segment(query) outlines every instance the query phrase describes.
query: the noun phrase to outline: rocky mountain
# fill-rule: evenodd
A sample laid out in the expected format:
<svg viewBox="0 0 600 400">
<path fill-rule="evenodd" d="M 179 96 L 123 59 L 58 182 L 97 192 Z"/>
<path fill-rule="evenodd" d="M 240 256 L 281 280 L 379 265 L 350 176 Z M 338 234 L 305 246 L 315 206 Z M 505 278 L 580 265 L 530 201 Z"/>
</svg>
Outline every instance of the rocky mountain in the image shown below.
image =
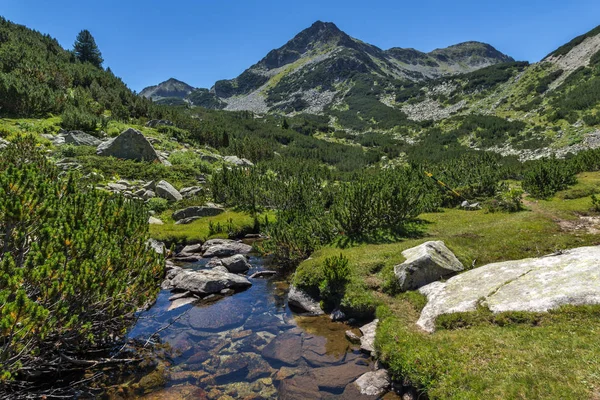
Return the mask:
<svg viewBox="0 0 600 400">
<path fill-rule="evenodd" d="M 182 100 L 188 96 L 195 88 L 186 83 L 173 78 L 167 80 L 156 85 L 147 87 L 142 90 L 138 95 L 151 99 L 156 102 L 168 99 L 175 99 Z"/>
<path fill-rule="evenodd" d="M 358 74 L 368 75 L 371 83 L 387 79 L 417 81 L 473 71 L 491 65 L 514 60 L 487 44 L 476 42 L 467 42 L 426 53 L 413 49 L 395 48 L 384 50 L 351 37 L 342 31 L 334 23 L 317 21 L 310 27 L 301 32 L 283 46 L 270 52 L 261 60 L 234 79 L 217 81 L 210 91 L 202 90 L 187 98 L 193 104 L 229 110 L 246 110 L 262 113 L 271 111 L 320 113 L 338 97 L 352 86 L 352 78 Z"/>
</svg>

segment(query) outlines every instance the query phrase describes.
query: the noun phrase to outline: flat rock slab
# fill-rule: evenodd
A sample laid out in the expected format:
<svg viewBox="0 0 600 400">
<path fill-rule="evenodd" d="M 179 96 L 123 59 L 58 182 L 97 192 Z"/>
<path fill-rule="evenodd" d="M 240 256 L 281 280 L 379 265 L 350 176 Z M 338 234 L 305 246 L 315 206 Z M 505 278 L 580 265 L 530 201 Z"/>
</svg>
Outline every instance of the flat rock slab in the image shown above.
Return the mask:
<svg viewBox="0 0 600 400">
<path fill-rule="evenodd" d="M 447 276 L 451 275 L 464 270 L 464 266 L 456 257 L 445 245 L 443 241 L 431 241 L 406 250 L 401 253 L 406 258 L 405 262 L 394 267 L 394 272 L 397 278 L 401 290 L 405 291 L 418 289 L 423 286 Z"/>
<path fill-rule="evenodd" d="M 600 304 L 600 246 L 573 249 L 556 255 L 489 264 L 454 277 L 445 282 L 435 282 L 421 288 L 420 292 L 427 296 L 428 301 L 422 312 L 417 324 L 425 330 L 432 333 L 435 329 L 435 319 L 440 315 L 460 312 L 475 311 L 480 302 L 494 313 L 513 311 L 544 312 L 565 305 Z"/>
<path fill-rule="evenodd" d="M 231 329 L 242 325 L 250 315 L 252 310 L 249 305 L 243 305 L 231 297 L 227 297 L 206 307 L 197 306 L 191 309 L 188 313 L 188 323 L 192 328 L 207 331 L 220 331 L 224 329 Z"/>
<path fill-rule="evenodd" d="M 343 392 L 347 385 L 369 371 L 369 367 L 361 364 L 347 363 L 338 366 L 324 367 L 315 369 L 312 371 L 315 375 L 317 384 L 320 389 L 336 393 L 336 392 L 340 393 Z"/>
<path fill-rule="evenodd" d="M 237 242 L 233 240 L 223 239 L 214 239 L 206 242 L 203 246 L 204 253 L 203 257 L 207 258 L 218 257 L 229 257 L 238 254 L 249 254 L 252 250 L 252 246 L 245 244 L 241 242 Z"/>
<path fill-rule="evenodd" d="M 262 351 L 262 356 L 270 362 L 276 364 L 281 364 L 291 366 L 297 365 L 301 358 L 302 354 L 302 337 L 300 332 L 293 330 L 282 334 L 273 339 Z"/>
<path fill-rule="evenodd" d="M 244 289 L 253 285 L 245 277 L 213 269 L 211 270 L 202 270 L 198 271 L 182 270 L 173 277 L 170 281 L 171 287 L 183 291 L 188 291 L 199 294 L 204 295 L 219 293 L 224 289 Z"/>
</svg>

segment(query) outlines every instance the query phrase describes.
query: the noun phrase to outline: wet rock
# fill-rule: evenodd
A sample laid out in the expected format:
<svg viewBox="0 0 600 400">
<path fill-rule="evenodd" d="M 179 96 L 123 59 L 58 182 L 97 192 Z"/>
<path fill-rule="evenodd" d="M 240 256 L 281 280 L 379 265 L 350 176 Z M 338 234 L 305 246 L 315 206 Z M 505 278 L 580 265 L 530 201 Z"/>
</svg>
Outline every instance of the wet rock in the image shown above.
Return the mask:
<svg viewBox="0 0 600 400">
<path fill-rule="evenodd" d="M 347 319 L 345 314 L 341 311 L 342 310 L 337 309 L 330 314 L 330 319 L 335 322 L 336 321 L 343 321 Z"/>
<path fill-rule="evenodd" d="M 374 344 L 377 326 L 379 321 L 380 320 L 376 319 L 370 323 L 359 328 L 363 336 L 360 338 L 361 348 L 360 346 L 361 351 L 365 352 L 365 353 L 373 355 L 375 351 Z"/>
<path fill-rule="evenodd" d="M 202 251 L 202 244 L 191 244 L 193 245 L 188 245 L 183 248 L 181 252 L 181 253 L 188 254 L 201 253 Z"/>
<path fill-rule="evenodd" d="M 248 372 L 247 379 L 251 381 L 256 380 L 262 378 L 266 378 L 272 375 L 274 371 L 271 367 L 263 358 L 258 355 L 253 353 L 246 354 L 248 362 Z"/>
<path fill-rule="evenodd" d="M 241 381 L 245 380 L 248 373 L 248 368 L 249 360 L 247 356 L 243 354 L 237 354 L 232 356 L 223 358 L 214 376 L 216 382 L 220 385 L 233 381 Z"/>
<path fill-rule="evenodd" d="M 270 332 L 274 334 L 278 334 L 280 329 L 277 327 L 283 323 L 280 319 L 273 315 L 269 314 L 260 314 L 256 315 L 252 315 L 246 322 L 243 329 L 254 330 L 252 331 L 261 330 Z"/>
<path fill-rule="evenodd" d="M 217 293 L 226 288 L 237 289 L 244 289 L 253 285 L 245 277 L 212 269 L 213 270 L 202 270 L 198 271 L 182 270 L 170 280 L 171 286 L 179 290 L 188 291 L 202 295 Z"/>
<path fill-rule="evenodd" d="M 229 272 L 234 273 L 244 273 L 248 271 L 251 266 L 247 260 L 246 257 L 240 254 L 238 254 L 233 256 L 221 259 L 221 263 L 226 267 Z"/>
<path fill-rule="evenodd" d="M 251 307 L 234 300 L 236 297 L 227 297 L 207 307 L 194 307 L 189 311 L 187 316 L 189 324 L 192 328 L 211 332 L 234 328 L 243 325 L 246 320 L 251 313 Z M 225 341 L 218 344 L 228 345 L 230 341 Z"/>
<path fill-rule="evenodd" d="M 211 356 L 208 352 L 203 350 L 200 350 L 195 352 L 192 356 L 191 355 L 185 363 L 191 365 L 196 364 L 201 364 L 210 358 Z"/>
<path fill-rule="evenodd" d="M 293 307 L 295 307 L 312 315 L 323 315 L 324 313 L 320 307 L 319 303 L 305 292 L 297 287 L 292 285 L 288 294 L 288 304 Z"/>
<path fill-rule="evenodd" d="M 179 385 L 164 389 L 147 395 L 141 398 L 145 400 L 208 400 L 207 393 L 202 389 L 196 386 L 188 384 Z"/>
<path fill-rule="evenodd" d="M 390 385 L 391 381 L 388 373 L 386 369 L 381 369 L 377 371 L 371 371 L 366 373 L 362 375 L 356 380 L 354 384 L 359 388 L 361 394 L 378 397 L 382 395 L 389 390 Z"/>
<path fill-rule="evenodd" d="M 97 148 L 97 154 L 101 156 L 111 156 L 116 158 L 150 162 L 159 161 L 159 157 L 155 150 L 141 132 L 131 128 L 129 128 L 123 132 L 117 137 L 101 144 Z"/>
<path fill-rule="evenodd" d="M 316 383 L 320 389 L 335 393 L 339 393 L 343 392 L 347 385 L 355 380 L 362 375 L 369 371 L 368 366 L 351 363 L 347 363 L 341 365 L 314 369 L 313 372 L 316 378 Z"/>
<path fill-rule="evenodd" d="M 310 375 L 304 375 L 302 376 L 298 376 L 282 381 L 279 387 L 278 394 L 278 398 L 281 400 L 295 400 L 318 399 L 322 399 L 322 397 L 314 376 Z"/>
<path fill-rule="evenodd" d="M 223 239 L 213 239 L 206 242 L 203 246 L 204 254 L 202 255 L 206 258 L 217 257 L 227 257 L 232 256 L 238 254 L 249 254 L 252 250 L 252 246 L 239 242 L 233 240 Z"/>
<path fill-rule="evenodd" d="M 167 311 L 171 311 L 189 304 L 193 303 L 198 300 L 197 298 L 192 296 L 187 296 L 189 297 L 184 297 L 178 298 L 172 301 L 167 310 Z"/>
<path fill-rule="evenodd" d="M 405 262 L 394 267 L 394 272 L 398 280 L 400 289 L 404 291 L 417 289 L 432 282 L 464 270 L 464 266 L 456 257 L 445 245 L 443 241 L 430 241 L 413 248 L 407 249 L 401 253 L 406 258 Z"/>
<path fill-rule="evenodd" d="M 240 340 L 237 346 L 238 351 L 243 352 L 261 352 L 264 347 L 268 342 L 261 336 L 255 333 Z"/>
<path fill-rule="evenodd" d="M 204 217 L 215 216 L 221 214 L 225 211 L 222 207 L 202 206 L 192 206 L 194 207 L 189 207 L 175 211 L 172 215 L 172 217 L 175 221 L 179 221 L 185 219 L 195 217 Z"/>
<path fill-rule="evenodd" d="M 156 184 L 155 192 L 158 196 L 165 199 L 169 201 L 179 201 L 183 198 L 179 192 L 167 181 L 162 180 Z"/>
<path fill-rule="evenodd" d="M 301 358 L 302 354 L 302 338 L 300 332 L 295 331 L 289 331 L 278 336 L 269 343 L 262 351 L 262 356 L 270 362 L 276 365 L 281 364 L 292 366 L 297 365 Z"/>
<path fill-rule="evenodd" d="M 260 271 L 256 272 L 249 276 L 250 279 L 263 278 L 273 276 L 277 274 L 277 272 L 276 271 L 272 271 L 266 270 L 264 271 Z"/>
<path fill-rule="evenodd" d="M 346 338 L 352 343 L 357 344 L 359 344 L 361 340 L 360 341 L 360 336 L 359 336 L 351 330 L 347 330 L 345 333 Z"/>
<path fill-rule="evenodd" d="M 320 336 L 304 335 L 302 345 L 302 356 L 309 365 L 313 367 L 321 367 L 328 366 L 342 362 L 345 357 L 345 352 L 327 352 L 327 338 Z"/>
<path fill-rule="evenodd" d="M 231 335 L 231 339 L 233 340 L 237 340 L 245 338 L 251 335 L 252 335 L 253 332 L 250 330 L 242 330 L 244 331 L 232 332 Z"/>
<path fill-rule="evenodd" d="M 208 375 L 208 373 L 204 371 L 179 371 L 175 372 L 170 372 L 170 383 L 178 383 L 193 382 L 196 384 L 198 384 L 200 380 Z"/>
<path fill-rule="evenodd" d="M 95 137 L 81 131 L 71 131 L 64 135 L 64 139 L 66 144 L 71 144 L 77 146 L 83 146 L 81 145 L 90 146 L 96 146 L 101 145 L 102 141 Z"/>
</svg>

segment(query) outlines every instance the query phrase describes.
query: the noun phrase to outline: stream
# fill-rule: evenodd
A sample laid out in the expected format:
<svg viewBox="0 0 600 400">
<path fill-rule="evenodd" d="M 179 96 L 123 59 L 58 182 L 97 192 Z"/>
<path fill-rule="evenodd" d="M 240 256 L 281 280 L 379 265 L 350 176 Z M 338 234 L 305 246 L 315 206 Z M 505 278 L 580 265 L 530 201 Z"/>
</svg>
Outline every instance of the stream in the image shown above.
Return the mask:
<svg viewBox="0 0 600 400">
<path fill-rule="evenodd" d="M 153 306 L 142 314 L 129 336 L 146 338 L 158 331 L 161 341 L 170 345 L 174 354 L 165 364 L 139 382 L 138 398 L 149 399 L 308 399 L 361 398 L 360 393 L 351 382 L 364 373 L 373 369 L 373 361 L 359 350 L 359 346 L 348 341 L 345 336 L 345 331 L 352 328 L 345 324 L 331 321 L 328 316 L 312 317 L 298 315 L 291 311 L 287 304 L 288 285 L 282 276 L 252 279 L 252 286 L 247 290 L 206 302 L 188 304 L 170 311 L 172 291 L 162 290 Z M 250 255 L 251 268 L 248 274 L 267 269 L 267 259 Z M 207 259 L 182 266 L 195 270 L 206 268 Z"/>
</svg>

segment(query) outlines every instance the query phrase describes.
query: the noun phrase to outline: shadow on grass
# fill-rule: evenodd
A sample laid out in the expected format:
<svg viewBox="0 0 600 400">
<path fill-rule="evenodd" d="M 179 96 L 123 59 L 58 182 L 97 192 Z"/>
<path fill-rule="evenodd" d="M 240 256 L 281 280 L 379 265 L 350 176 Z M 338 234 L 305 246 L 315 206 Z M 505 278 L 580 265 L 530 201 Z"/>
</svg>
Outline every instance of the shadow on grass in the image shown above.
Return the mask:
<svg viewBox="0 0 600 400">
<path fill-rule="evenodd" d="M 333 243 L 333 245 L 339 248 L 344 249 L 364 244 L 368 244 L 371 245 L 396 243 L 408 239 L 416 239 L 426 237 L 426 229 L 432 222 L 421 219 L 417 219 L 406 224 L 390 229 L 384 229 L 365 235 L 352 236 L 342 235 L 337 238 Z"/>
</svg>

